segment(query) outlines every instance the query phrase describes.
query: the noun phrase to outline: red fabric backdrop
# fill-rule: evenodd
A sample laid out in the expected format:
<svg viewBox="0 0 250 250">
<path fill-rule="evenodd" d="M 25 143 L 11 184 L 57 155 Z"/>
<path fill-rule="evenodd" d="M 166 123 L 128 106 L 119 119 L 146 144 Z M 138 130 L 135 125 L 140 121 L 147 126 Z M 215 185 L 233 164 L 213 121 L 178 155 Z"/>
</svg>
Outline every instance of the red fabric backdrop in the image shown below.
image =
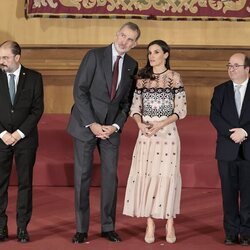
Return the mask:
<svg viewBox="0 0 250 250">
<path fill-rule="evenodd" d="M 146 19 L 169 20 L 173 19 L 200 20 L 204 19 L 207 20 L 233 20 L 250 21 L 250 0 L 148 0 L 142 1 L 128 0 L 124 1 L 112 0 L 26 0 L 25 7 L 26 18 L 35 17 L 50 17 L 93 18 L 141 18 Z"/>
</svg>

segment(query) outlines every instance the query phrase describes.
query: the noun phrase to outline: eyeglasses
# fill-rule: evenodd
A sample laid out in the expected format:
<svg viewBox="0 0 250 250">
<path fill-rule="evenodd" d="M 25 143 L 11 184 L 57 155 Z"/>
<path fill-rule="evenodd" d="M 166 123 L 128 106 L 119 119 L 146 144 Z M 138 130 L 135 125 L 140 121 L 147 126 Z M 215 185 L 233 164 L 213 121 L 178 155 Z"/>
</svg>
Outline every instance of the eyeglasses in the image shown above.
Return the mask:
<svg viewBox="0 0 250 250">
<path fill-rule="evenodd" d="M 235 69 L 233 70 L 237 70 L 239 67 L 244 66 L 245 68 L 245 65 L 233 64 L 234 65 L 230 64 L 227 64 L 226 66 L 228 70 Z"/>
</svg>

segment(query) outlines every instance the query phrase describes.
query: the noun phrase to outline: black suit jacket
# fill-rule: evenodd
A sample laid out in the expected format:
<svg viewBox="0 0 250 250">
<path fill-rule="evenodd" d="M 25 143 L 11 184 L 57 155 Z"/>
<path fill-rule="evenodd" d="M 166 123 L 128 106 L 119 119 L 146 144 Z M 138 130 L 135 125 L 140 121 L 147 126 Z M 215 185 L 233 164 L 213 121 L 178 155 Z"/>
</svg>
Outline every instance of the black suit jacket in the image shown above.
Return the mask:
<svg viewBox="0 0 250 250">
<path fill-rule="evenodd" d="M 213 96 L 211 102 L 211 106 L 210 119 L 217 131 L 217 138 L 216 157 L 218 160 L 222 160 L 231 161 L 236 159 L 239 152 L 241 146 L 242 148 L 243 155 L 246 160 L 250 160 L 250 143 L 249 139 L 245 140 L 241 145 L 233 142 L 230 138 L 231 133 L 228 129 L 235 128 L 243 128 L 248 134 L 250 137 L 250 81 L 249 79 L 246 91 L 242 106 L 241 113 L 240 117 L 238 117 L 237 111 L 235 103 L 233 81 L 228 81 L 220 85 L 215 87 Z"/>
<path fill-rule="evenodd" d="M 43 83 L 41 74 L 35 71 L 26 68 L 21 65 L 21 69 L 14 102 L 12 106 L 9 94 L 7 75 L 4 71 L 0 71 L 0 133 L 6 130 L 11 133 L 18 129 L 25 134 L 25 138 L 20 140 L 16 145 L 16 147 L 29 148 L 36 148 L 38 145 L 38 136 L 37 125 L 42 115 L 44 109 L 43 94 Z M 0 148 L 4 149 L 4 148 L 8 147 L 0 139 Z"/>
<path fill-rule="evenodd" d="M 83 141 L 89 140 L 94 138 L 94 136 L 90 129 L 85 127 L 85 126 L 95 122 L 104 125 L 111 125 L 115 123 L 119 125 L 121 130 L 126 120 L 130 108 L 132 96 L 135 86 L 134 76 L 137 72 L 138 66 L 137 62 L 130 56 L 126 55 L 124 57 L 121 79 L 115 98 L 111 101 L 110 96 L 112 80 L 112 46 L 110 45 L 107 47 L 94 49 L 89 51 L 83 59 L 75 79 L 74 90 L 74 99 L 75 103 L 72 108 L 71 114 L 68 126 L 68 132 L 74 137 Z M 118 133 L 113 133 L 110 138 L 113 142 L 118 140 Z"/>
</svg>

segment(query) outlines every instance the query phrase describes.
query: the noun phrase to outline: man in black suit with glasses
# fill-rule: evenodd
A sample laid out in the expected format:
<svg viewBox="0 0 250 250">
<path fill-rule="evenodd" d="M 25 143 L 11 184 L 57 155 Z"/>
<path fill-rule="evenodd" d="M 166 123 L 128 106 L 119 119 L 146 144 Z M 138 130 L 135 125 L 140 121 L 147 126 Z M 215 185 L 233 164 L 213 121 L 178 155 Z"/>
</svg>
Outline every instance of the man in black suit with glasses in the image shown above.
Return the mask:
<svg viewBox="0 0 250 250">
<path fill-rule="evenodd" d="M 249 77 L 250 61 L 248 56 L 243 53 L 235 53 L 230 58 L 227 67 L 230 80 L 220 85 L 215 87 L 213 96 L 211 102 L 211 108 L 210 119 L 217 131 L 217 137 L 216 158 L 218 161 L 218 166 L 221 182 L 224 217 L 224 228 L 226 236 L 224 243 L 227 245 L 231 245 L 239 243 L 242 245 L 250 245 L 250 187 L 249 183 L 250 177 L 250 142 L 249 138 L 250 132 L 250 82 Z"/>
</svg>

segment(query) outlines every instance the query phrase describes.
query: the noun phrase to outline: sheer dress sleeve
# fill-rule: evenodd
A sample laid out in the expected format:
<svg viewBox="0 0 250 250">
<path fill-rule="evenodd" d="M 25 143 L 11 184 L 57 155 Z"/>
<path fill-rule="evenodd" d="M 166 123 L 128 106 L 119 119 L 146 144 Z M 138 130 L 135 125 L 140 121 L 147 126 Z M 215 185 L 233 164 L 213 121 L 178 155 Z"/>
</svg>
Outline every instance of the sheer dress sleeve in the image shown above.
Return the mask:
<svg viewBox="0 0 250 250">
<path fill-rule="evenodd" d="M 133 115 L 138 114 L 141 116 L 142 116 L 142 95 L 143 81 L 142 79 L 138 79 L 137 82 L 135 91 L 133 97 L 133 99 L 130 111 L 130 116 L 133 117 Z"/>
<path fill-rule="evenodd" d="M 177 115 L 178 117 L 178 119 L 184 119 L 187 114 L 187 107 L 186 96 L 183 83 L 181 79 L 180 74 L 175 72 L 173 76 L 173 89 L 175 94 L 174 105 L 174 109 L 173 113 Z"/>
</svg>

